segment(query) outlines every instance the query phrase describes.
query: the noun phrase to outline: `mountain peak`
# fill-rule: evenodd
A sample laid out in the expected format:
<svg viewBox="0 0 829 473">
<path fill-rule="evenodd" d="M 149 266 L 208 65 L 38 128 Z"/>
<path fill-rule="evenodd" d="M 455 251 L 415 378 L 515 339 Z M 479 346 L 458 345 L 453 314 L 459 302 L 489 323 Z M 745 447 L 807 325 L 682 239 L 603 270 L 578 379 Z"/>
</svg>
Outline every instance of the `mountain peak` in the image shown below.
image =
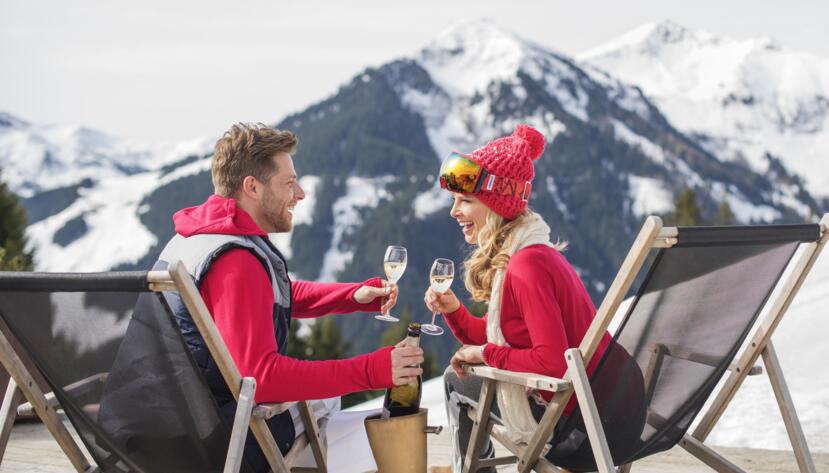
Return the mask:
<svg viewBox="0 0 829 473">
<path fill-rule="evenodd" d="M 642 35 L 652 42 L 671 43 L 679 42 L 686 39 L 694 36 L 694 32 L 683 26 L 669 19 L 658 22 L 654 22 L 646 24 L 632 31 L 631 34 L 638 33 Z"/>
<path fill-rule="evenodd" d="M 717 37 L 707 32 L 700 30 L 693 30 L 671 20 L 667 19 L 662 21 L 646 23 L 624 34 L 581 55 L 580 59 L 586 60 L 591 58 L 634 49 L 643 54 L 657 55 L 666 46 L 684 43 L 697 44 L 708 41 L 719 41 Z"/>
<path fill-rule="evenodd" d="M 453 48 L 459 46 L 493 42 L 515 43 L 519 44 L 524 42 L 514 34 L 498 26 L 490 20 L 485 18 L 479 19 L 467 19 L 459 21 L 451 25 L 438 34 L 430 45 L 425 49 L 448 48 Z"/>
<path fill-rule="evenodd" d="M 498 27 L 488 20 L 465 20 L 451 26 L 438 35 L 429 45 L 420 52 L 418 60 L 440 86 L 453 95 L 470 96 L 485 89 L 493 80 L 514 78 L 528 50 L 527 43 L 516 35 Z"/>
</svg>

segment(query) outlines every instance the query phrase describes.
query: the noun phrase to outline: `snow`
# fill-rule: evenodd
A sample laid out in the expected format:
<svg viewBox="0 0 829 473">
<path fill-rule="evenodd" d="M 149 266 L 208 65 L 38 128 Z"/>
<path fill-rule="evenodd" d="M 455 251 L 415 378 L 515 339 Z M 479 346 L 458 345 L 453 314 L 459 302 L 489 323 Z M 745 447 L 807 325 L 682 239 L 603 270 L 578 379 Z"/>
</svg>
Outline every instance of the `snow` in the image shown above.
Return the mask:
<svg viewBox="0 0 829 473">
<path fill-rule="evenodd" d="M 658 164 L 666 164 L 666 159 L 665 154 L 662 148 L 646 138 L 635 133 L 622 123 L 617 120 L 613 120 L 612 123 L 616 138 L 628 144 L 632 147 L 637 148 L 654 162 Z"/>
<path fill-rule="evenodd" d="M 2 177 L 11 190 L 26 198 L 37 192 L 74 184 L 86 178 L 91 178 L 96 181 L 120 177 L 147 170 L 155 170 L 166 164 L 178 161 L 190 155 L 205 155 L 211 153 L 213 140 L 205 138 L 176 143 L 163 143 L 155 145 L 148 145 L 120 139 L 92 129 L 76 126 L 36 125 L 29 124 L 6 113 L 0 112 L 4 121 L 12 123 L 12 126 L 0 126 L 0 167 L 3 171 Z"/>
<path fill-rule="evenodd" d="M 654 214 L 664 214 L 673 210 L 673 196 L 670 190 L 666 189 L 663 183 L 659 179 L 630 175 L 629 179 L 630 197 L 632 202 L 631 207 L 632 212 L 639 216 L 646 216 Z"/>
<path fill-rule="evenodd" d="M 786 50 L 768 38 L 735 39 L 700 31 L 693 31 L 670 22 L 648 24 L 579 56 L 580 60 L 641 88 L 677 128 L 692 135 L 701 135 L 711 141 L 706 148 L 722 160 L 743 159 L 758 173 L 768 170 L 767 152 L 781 158 L 786 166 L 804 179 L 809 191 L 817 196 L 829 196 L 829 168 L 826 164 L 826 151 L 829 146 L 829 60 L 809 53 Z"/>
<path fill-rule="evenodd" d="M 446 211 L 447 214 L 452 202 L 448 192 L 440 187 L 439 182 L 436 181 L 434 185 L 430 189 L 419 194 L 413 201 L 413 208 L 415 213 L 415 217 L 419 219 L 424 219 L 429 216 L 440 211 Z"/>
<path fill-rule="evenodd" d="M 611 76 L 605 72 L 588 64 L 580 64 L 584 72 L 592 79 L 599 84 L 605 87 L 609 97 L 624 109 L 635 114 L 648 121 L 652 119 L 649 104 L 639 89 L 629 85 Z"/>
<path fill-rule="evenodd" d="M 435 128 L 440 126 L 451 107 L 451 99 L 443 92 L 439 89 L 433 89 L 429 92 L 425 92 L 409 87 L 401 87 L 398 91 L 401 101 L 408 109 L 420 114 L 428 128 Z"/>
<path fill-rule="evenodd" d="M 145 167 L 152 169 L 156 169 L 167 164 L 173 163 L 189 156 L 205 156 L 212 155 L 216 140 L 216 137 L 209 137 L 205 136 L 190 140 L 168 143 L 162 143 L 148 146 L 150 153 L 149 161 L 144 163 Z"/>
<path fill-rule="evenodd" d="M 744 223 L 757 222 L 772 222 L 781 217 L 780 212 L 772 207 L 761 205 L 756 205 L 752 203 L 735 188 L 727 188 L 721 183 L 713 183 L 711 186 L 711 196 L 715 199 L 721 201 L 725 200 L 728 204 L 737 220 Z"/>
<path fill-rule="evenodd" d="M 352 176 L 346 179 L 346 193 L 336 200 L 332 206 L 334 218 L 333 233 L 331 244 L 324 257 L 318 281 L 336 281 L 338 273 L 353 259 L 353 252 L 344 244 L 343 237 L 362 223 L 359 213 L 361 208 L 372 208 L 377 206 L 381 200 L 389 199 L 391 195 L 386 189 L 387 185 L 398 179 L 394 176 L 387 176 L 368 178 Z M 382 258 L 382 255 L 378 255 L 378 268 Z"/>
<path fill-rule="evenodd" d="M 466 21 L 457 24 L 439 34 L 436 38 L 421 54 L 421 62 L 426 68 L 434 82 L 444 90 L 455 96 L 471 97 L 477 92 L 486 90 L 491 83 L 500 80 L 513 81 L 524 58 L 523 42 L 516 36 L 499 29 L 487 21 Z"/>
<path fill-rule="evenodd" d="M 588 97 L 583 88 L 578 86 L 579 78 L 573 67 L 554 55 L 549 53 L 545 55 L 540 54 L 525 62 L 524 69 L 528 75 L 538 82 L 545 85 L 546 92 L 551 96 L 556 98 L 564 109 L 570 114 L 582 121 L 587 122 L 589 118 L 587 111 Z M 566 87 L 565 81 L 575 85 L 575 87 Z"/>
<path fill-rule="evenodd" d="M 211 170 L 212 156 L 207 156 L 188 164 L 178 167 L 174 170 L 164 175 L 159 182 L 159 187 L 161 186 L 177 180 Z"/>
<path fill-rule="evenodd" d="M 38 271 L 74 271 L 85 272 L 104 271 L 123 263 L 133 263 L 143 257 L 152 246 L 157 243 L 157 238 L 141 224 L 138 208 L 143 198 L 157 187 L 159 180 L 159 172 L 146 172 L 137 175 L 114 177 L 100 181 L 96 187 L 79 190 L 80 197 L 64 210 L 26 228 L 29 245 L 37 249 L 35 265 Z M 53 241 L 55 233 L 68 222 L 81 216 L 89 229 L 79 238 L 63 247 Z"/>
</svg>

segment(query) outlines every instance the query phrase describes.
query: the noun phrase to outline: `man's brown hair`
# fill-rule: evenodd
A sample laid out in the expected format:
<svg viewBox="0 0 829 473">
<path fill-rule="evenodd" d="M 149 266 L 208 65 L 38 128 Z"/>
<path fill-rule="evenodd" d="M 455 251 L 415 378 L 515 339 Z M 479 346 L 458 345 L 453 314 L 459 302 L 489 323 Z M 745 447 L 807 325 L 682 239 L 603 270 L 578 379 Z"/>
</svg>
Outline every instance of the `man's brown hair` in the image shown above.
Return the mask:
<svg viewBox="0 0 829 473">
<path fill-rule="evenodd" d="M 290 154 L 294 153 L 298 144 L 298 139 L 295 134 L 289 131 L 273 129 L 261 123 L 254 124 L 242 123 L 236 123 L 227 131 L 223 135 L 216 143 L 211 168 L 213 185 L 216 194 L 226 197 L 235 197 L 241 187 L 245 177 L 252 176 L 261 182 L 265 182 L 278 171 L 272 157 L 278 153 L 284 152 Z"/>
</svg>

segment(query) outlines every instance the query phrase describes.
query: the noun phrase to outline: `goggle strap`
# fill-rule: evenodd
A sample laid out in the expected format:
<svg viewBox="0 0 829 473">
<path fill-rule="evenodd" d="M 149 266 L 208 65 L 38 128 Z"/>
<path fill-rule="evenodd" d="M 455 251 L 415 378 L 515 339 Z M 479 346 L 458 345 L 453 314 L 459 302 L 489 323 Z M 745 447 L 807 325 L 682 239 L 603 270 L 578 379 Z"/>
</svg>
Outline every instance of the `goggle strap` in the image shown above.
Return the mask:
<svg viewBox="0 0 829 473">
<path fill-rule="evenodd" d="M 521 198 L 523 202 L 527 202 L 529 198 L 531 192 L 532 186 L 530 181 L 526 181 L 525 184 L 523 191 L 522 190 Z"/>
<path fill-rule="evenodd" d="M 518 190 L 519 183 L 512 179 L 491 174 L 487 174 L 486 179 L 482 179 L 485 183 L 482 187 L 482 191 L 492 192 L 497 193 L 519 197 L 524 201 L 528 201 L 531 193 L 532 185 L 530 181 L 524 181 L 524 185 Z M 518 185 L 512 186 L 511 192 L 503 192 L 503 188 L 514 182 Z M 502 192 L 498 192 L 498 188 L 502 188 Z"/>
<path fill-rule="evenodd" d="M 484 185 L 486 191 L 491 191 L 493 188 L 496 180 L 496 176 L 491 174 L 487 176 L 486 177 L 486 182 L 485 187 Z"/>
</svg>

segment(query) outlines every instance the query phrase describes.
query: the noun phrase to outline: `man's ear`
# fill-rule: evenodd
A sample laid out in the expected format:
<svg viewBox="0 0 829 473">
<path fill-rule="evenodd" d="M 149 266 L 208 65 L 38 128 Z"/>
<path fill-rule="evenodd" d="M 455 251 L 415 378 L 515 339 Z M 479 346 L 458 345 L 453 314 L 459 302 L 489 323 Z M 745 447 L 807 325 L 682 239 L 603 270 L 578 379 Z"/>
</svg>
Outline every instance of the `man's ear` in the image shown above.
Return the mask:
<svg viewBox="0 0 829 473">
<path fill-rule="evenodd" d="M 243 180 L 241 187 L 241 193 L 246 196 L 254 200 L 258 200 L 259 196 L 261 192 L 261 183 L 257 181 L 255 177 L 251 176 L 246 176 Z"/>
</svg>

